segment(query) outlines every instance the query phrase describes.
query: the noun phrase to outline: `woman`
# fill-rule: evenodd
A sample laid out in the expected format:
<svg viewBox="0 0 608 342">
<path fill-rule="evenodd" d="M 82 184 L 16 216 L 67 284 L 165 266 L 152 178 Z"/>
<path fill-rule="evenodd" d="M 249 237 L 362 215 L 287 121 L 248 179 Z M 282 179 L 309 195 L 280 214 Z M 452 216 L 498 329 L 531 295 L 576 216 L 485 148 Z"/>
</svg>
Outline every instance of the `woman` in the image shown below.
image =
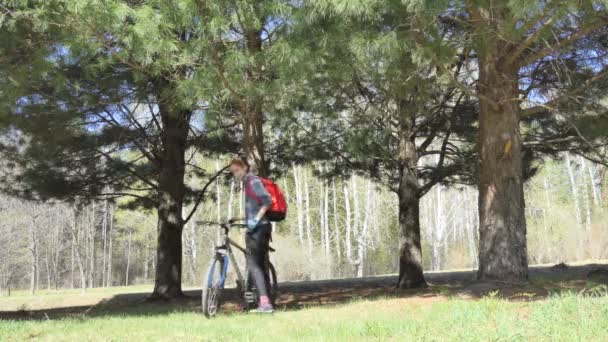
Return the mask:
<svg viewBox="0 0 608 342">
<path fill-rule="evenodd" d="M 250 172 L 250 167 L 246 160 L 242 159 L 233 159 L 230 165 L 230 171 L 235 178 L 242 181 L 245 192 L 245 203 L 246 215 L 245 219 L 247 227 L 246 239 L 247 257 L 248 269 L 257 289 L 259 298 L 259 303 L 258 308 L 253 312 L 266 313 L 273 313 L 273 308 L 269 296 L 269 292 L 270 286 L 268 270 L 265 264 L 268 251 L 272 228 L 271 224 L 265 216 L 266 212 L 272 204 L 272 200 L 259 177 Z"/>
</svg>

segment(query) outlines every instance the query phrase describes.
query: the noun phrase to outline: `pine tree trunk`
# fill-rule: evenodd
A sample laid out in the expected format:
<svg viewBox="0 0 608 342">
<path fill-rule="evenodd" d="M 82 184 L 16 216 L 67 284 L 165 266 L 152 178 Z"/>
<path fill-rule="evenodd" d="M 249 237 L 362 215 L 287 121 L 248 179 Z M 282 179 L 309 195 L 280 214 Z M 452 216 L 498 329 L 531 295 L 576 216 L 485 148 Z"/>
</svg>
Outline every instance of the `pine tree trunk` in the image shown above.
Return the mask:
<svg viewBox="0 0 608 342">
<path fill-rule="evenodd" d="M 163 125 L 162 138 L 162 154 L 161 167 L 158 185 L 159 189 L 159 205 L 158 209 L 159 227 L 155 287 L 151 298 L 171 298 L 183 296 L 181 285 L 182 277 L 182 238 L 183 222 L 182 211 L 185 188 L 184 182 L 186 142 L 188 135 L 191 112 L 182 110 L 172 111 L 165 103 L 159 103 L 159 109 Z"/>
<path fill-rule="evenodd" d="M 268 177 L 269 173 L 267 160 L 265 158 L 263 125 L 264 117 L 262 106 L 262 97 L 253 95 L 242 102 L 243 140 L 243 149 L 249 161 L 259 176 Z M 246 29 L 245 36 L 249 55 L 255 59 L 257 55 L 261 53 L 262 49 L 262 30 L 252 29 Z M 262 82 L 261 75 L 261 70 L 258 66 L 254 66 L 246 71 L 246 76 L 249 80 Z"/>
<path fill-rule="evenodd" d="M 413 130 L 415 121 L 408 115 L 403 113 L 400 119 L 399 135 L 400 139 L 398 156 L 399 164 L 399 183 L 397 191 L 399 209 L 398 213 L 399 229 L 399 275 L 397 287 L 402 289 L 410 288 L 427 287 L 423 272 L 420 226 L 420 193 L 418 183 L 418 178 L 415 168 L 417 164 L 417 154 Z"/>
<path fill-rule="evenodd" d="M 479 52 L 479 73 L 478 90 L 480 99 L 479 134 L 480 157 L 479 184 L 479 212 L 480 226 L 478 279 L 485 280 L 520 281 L 528 278 L 525 207 L 523 185 L 521 139 L 519 125 L 519 112 L 518 69 L 503 62 L 499 54 L 506 50 L 498 46 L 486 47 Z"/>
<path fill-rule="evenodd" d="M 405 166 L 400 169 L 400 182 L 398 191 L 399 207 L 399 226 L 400 230 L 399 243 L 400 248 L 399 255 L 399 270 L 398 287 L 403 289 L 408 288 L 426 287 L 426 284 L 423 273 L 419 214 L 420 206 L 420 199 L 418 195 L 417 177 L 412 170 Z"/>
</svg>

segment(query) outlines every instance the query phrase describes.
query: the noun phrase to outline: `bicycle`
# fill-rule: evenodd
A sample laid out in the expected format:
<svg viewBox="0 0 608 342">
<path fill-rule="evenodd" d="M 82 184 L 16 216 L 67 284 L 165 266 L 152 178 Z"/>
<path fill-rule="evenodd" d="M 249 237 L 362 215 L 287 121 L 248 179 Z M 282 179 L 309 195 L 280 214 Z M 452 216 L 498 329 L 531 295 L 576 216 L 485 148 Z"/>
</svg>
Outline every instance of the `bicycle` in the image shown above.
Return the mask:
<svg viewBox="0 0 608 342">
<path fill-rule="evenodd" d="M 244 308 L 249 308 L 258 304 L 258 295 L 246 265 L 244 272 L 241 272 L 232 249 L 233 247 L 245 254 L 247 253 L 246 249 L 242 247 L 229 237 L 229 233 L 232 228 L 246 228 L 245 224 L 234 224 L 229 221 L 220 223 L 199 221 L 198 224 L 217 225 L 221 230 L 221 235 L 220 244 L 214 247 L 214 254 L 207 271 L 207 275 L 204 281 L 201 298 L 202 310 L 206 317 L 210 318 L 215 316 L 221 304 L 221 293 L 224 288 L 228 273 L 228 267 L 231 261 L 235 266 L 236 282 L 236 287 L 242 296 L 244 301 Z M 269 253 L 266 253 L 266 266 L 268 270 L 270 288 L 269 291 L 271 301 L 274 306 L 278 291 L 276 272 L 274 267 L 269 259 Z M 273 248 L 269 247 L 269 252 L 274 252 Z M 248 275 L 243 278 L 243 274 Z"/>
</svg>

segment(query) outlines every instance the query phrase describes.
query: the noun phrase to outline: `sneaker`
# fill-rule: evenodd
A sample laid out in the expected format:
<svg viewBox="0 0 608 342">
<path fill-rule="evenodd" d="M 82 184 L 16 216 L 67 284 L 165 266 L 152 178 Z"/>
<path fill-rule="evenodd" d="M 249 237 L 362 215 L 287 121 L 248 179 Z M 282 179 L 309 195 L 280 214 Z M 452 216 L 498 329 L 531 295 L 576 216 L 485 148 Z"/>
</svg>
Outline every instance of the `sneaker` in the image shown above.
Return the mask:
<svg viewBox="0 0 608 342">
<path fill-rule="evenodd" d="M 274 312 L 272 305 L 261 305 L 257 307 L 259 308 L 249 311 L 252 313 L 270 314 Z"/>
</svg>

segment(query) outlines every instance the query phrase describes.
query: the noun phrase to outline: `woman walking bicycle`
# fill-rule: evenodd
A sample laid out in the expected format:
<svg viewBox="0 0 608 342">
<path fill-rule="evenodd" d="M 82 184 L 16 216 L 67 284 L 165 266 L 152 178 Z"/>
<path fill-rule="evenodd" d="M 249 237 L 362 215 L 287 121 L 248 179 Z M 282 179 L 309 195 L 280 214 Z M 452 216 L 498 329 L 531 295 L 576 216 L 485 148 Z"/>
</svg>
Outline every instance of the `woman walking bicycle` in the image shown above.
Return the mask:
<svg viewBox="0 0 608 342">
<path fill-rule="evenodd" d="M 247 265 L 252 279 L 258 293 L 259 302 L 258 307 L 254 312 L 265 313 L 272 313 L 274 309 L 269 297 L 270 279 L 266 265 L 266 260 L 269 249 L 269 244 L 271 236 L 272 228 L 270 221 L 266 218 L 266 213 L 272 204 L 272 199 L 260 178 L 250 172 L 250 167 L 247 161 L 243 159 L 233 159 L 230 165 L 230 171 L 235 178 L 242 181 L 245 192 L 245 220 L 247 227 L 246 239 L 247 259 Z"/>
</svg>

